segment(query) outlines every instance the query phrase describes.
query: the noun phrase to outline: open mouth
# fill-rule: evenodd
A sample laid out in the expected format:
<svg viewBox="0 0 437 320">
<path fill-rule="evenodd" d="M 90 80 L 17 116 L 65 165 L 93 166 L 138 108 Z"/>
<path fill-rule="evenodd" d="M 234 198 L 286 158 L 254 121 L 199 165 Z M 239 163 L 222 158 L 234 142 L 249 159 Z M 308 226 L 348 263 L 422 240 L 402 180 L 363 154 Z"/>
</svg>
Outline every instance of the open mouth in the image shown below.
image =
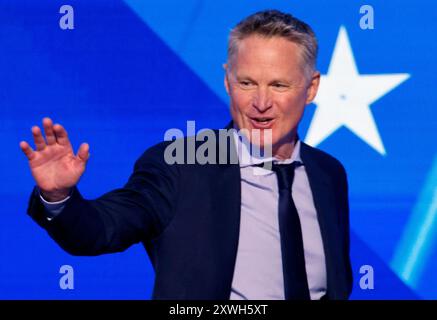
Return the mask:
<svg viewBox="0 0 437 320">
<path fill-rule="evenodd" d="M 255 118 L 250 118 L 252 125 L 256 128 L 269 128 L 271 127 L 273 122 L 274 122 L 274 118 L 268 117 L 253 117 Z"/>
</svg>

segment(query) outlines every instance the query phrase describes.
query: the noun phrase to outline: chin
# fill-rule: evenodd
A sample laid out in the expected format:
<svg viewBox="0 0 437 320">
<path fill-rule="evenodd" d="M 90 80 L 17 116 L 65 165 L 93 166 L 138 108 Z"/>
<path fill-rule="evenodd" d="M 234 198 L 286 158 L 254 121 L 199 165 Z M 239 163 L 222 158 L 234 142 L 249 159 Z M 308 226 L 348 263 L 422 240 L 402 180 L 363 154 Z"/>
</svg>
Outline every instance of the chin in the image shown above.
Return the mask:
<svg viewBox="0 0 437 320">
<path fill-rule="evenodd" d="M 252 146 L 252 147 L 259 148 L 264 154 L 264 156 L 269 157 L 272 155 L 273 149 L 274 144 L 271 139 L 265 139 L 265 138 L 261 132 L 261 139 L 251 137 L 250 142 Z"/>
</svg>

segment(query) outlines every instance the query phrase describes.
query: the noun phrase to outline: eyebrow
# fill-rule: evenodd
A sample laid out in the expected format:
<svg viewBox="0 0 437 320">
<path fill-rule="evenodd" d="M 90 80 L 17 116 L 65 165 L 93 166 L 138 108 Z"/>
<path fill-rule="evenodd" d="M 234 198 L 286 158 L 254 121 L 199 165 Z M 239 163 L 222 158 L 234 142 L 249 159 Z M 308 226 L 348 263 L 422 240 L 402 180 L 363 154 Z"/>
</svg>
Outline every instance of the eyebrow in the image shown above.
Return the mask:
<svg viewBox="0 0 437 320">
<path fill-rule="evenodd" d="M 281 78 L 277 78 L 270 81 L 269 84 L 278 83 L 280 83 L 290 85 L 296 85 L 297 83 L 297 81 L 289 80 Z M 249 76 L 238 76 L 237 74 L 236 79 L 238 81 L 247 80 L 253 82 L 253 83 L 257 83 L 257 81 L 256 81 Z"/>
<path fill-rule="evenodd" d="M 237 81 L 245 80 L 249 80 L 249 81 L 257 83 L 256 82 L 256 81 L 250 77 L 248 76 L 242 76 L 236 75 L 235 77 Z"/>
<path fill-rule="evenodd" d="M 294 84 L 295 82 L 296 81 L 292 81 L 284 79 L 275 79 L 270 82 L 271 83 L 279 83 Z"/>
</svg>

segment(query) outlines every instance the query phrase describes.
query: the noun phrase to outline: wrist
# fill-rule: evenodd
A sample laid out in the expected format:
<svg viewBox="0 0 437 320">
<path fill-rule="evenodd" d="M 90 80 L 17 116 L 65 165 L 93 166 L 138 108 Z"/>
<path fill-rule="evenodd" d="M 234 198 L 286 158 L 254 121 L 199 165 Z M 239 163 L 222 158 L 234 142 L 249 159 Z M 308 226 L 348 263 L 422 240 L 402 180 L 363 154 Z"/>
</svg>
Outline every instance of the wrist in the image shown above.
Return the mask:
<svg viewBox="0 0 437 320">
<path fill-rule="evenodd" d="M 45 191 L 41 189 L 40 188 L 40 193 L 43 198 L 48 202 L 56 202 L 61 201 L 65 199 L 69 196 L 71 192 L 71 188 L 67 189 L 52 191 Z"/>
</svg>

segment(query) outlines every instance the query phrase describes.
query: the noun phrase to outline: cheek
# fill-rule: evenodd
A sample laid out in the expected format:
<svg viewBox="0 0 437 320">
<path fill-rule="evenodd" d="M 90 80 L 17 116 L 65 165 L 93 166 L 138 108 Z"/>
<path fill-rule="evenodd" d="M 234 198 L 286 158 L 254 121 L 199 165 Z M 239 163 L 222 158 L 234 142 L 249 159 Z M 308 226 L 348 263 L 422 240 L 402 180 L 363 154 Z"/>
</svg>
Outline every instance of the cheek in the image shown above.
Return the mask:
<svg viewBox="0 0 437 320">
<path fill-rule="evenodd" d="M 236 91 L 234 91 L 231 95 L 231 105 L 235 112 L 241 113 L 245 114 L 247 112 L 251 105 L 251 99 L 249 95 L 247 94 Z"/>
<path fill-rule="evenodd" d="M 299 95 L 297 96 L 287 97 L 281 100 L 278 104 L 282 118 L 282 125 L 288 128 L 291 126 L 295 126 L 302 116 L 305 106 L 305 99 L 304 95 Z"/>
</svg>

